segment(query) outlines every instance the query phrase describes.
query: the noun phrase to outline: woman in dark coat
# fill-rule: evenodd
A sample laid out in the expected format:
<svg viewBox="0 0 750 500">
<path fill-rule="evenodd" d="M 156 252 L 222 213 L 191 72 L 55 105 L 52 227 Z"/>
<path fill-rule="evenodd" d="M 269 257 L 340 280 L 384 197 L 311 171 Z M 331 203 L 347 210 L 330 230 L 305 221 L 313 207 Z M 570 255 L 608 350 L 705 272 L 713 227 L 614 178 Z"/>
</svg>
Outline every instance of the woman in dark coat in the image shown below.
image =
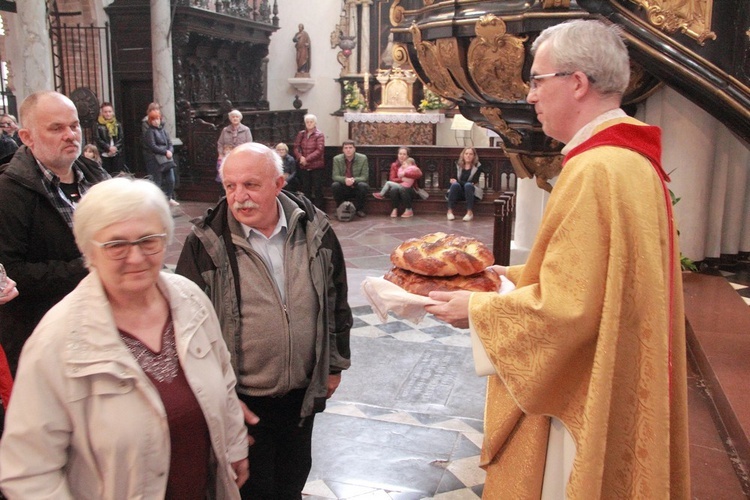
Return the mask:
<svg viewBox="0 0 750 500">
<path fill-rule="evenodd" d="M 143 140 L 143 154 L 147 172 L 153 182 L 163 190 L 169 201 L 171 206 L 179 206 L 178 202 L 174 200 L 174 194 L 175 178 L 174 173 L 173 146 L 169 134 L 164 128 L 160 111 L 153 110 L 148 113 L 148 128 L 144 131 Z M 164 161 L 171 162 L 171 168 L 164 168 Z"/>
</svg>

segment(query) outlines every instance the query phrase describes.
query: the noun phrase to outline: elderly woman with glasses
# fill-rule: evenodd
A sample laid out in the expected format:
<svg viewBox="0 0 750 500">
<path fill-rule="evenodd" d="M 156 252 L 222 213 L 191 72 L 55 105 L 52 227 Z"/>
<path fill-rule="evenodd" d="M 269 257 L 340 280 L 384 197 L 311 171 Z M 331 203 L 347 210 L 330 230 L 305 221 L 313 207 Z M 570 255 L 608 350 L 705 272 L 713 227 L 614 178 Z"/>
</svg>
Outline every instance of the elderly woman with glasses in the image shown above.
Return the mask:
<svg viewBox="0 0 750 500">
<path fill-rule="evenodd" d="M 235 377 L 210 299 L 188 279 L 162 271 L 166 246 L 173 234 L 173 222 L 168 203 L 160 189 L 149 181 L 115 177 L 91 188 L 76 209 L 73 232 L 91 272 L 77 288 L 47 313 L 25 345 L 20 362 L 0 450 L 0 487 L 9 498 L 123 498 L 240 499 L 238 487 L 248 478 L 247 434 L 235 389 Z"/>
</svg>

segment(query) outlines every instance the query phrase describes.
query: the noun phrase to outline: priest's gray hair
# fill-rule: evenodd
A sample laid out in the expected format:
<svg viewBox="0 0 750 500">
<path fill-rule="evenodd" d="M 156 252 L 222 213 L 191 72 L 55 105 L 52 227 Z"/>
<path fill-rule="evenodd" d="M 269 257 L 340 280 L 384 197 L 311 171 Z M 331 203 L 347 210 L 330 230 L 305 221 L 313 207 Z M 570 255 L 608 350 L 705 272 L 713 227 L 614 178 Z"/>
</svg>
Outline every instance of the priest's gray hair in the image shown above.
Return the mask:
<svg viewBox="0 0 750 500">
<path fill-rule="evenodd" d="M 596 20 L 574 20 L 546 28 L 532 44 L 532 54 L 536 54 L 537 50 L 543 45 L 547 45 L 550 57 L 558 72 L 572 73 L 576 71 L 584 72 L 595 90 L 602 94 L 624 94 L 630 79 L 629 57 L 619 26 Z"/>
</svg>

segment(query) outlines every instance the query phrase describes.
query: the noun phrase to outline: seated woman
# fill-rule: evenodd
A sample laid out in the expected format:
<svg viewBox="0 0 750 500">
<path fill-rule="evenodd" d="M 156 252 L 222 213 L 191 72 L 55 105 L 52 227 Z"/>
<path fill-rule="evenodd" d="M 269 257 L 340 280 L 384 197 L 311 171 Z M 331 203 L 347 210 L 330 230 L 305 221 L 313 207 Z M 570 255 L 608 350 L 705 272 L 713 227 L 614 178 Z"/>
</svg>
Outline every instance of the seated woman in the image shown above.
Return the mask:
<svg viewBox="0 0 750 500">
<path fill-rule="evenodd" d="M 386 184 L 389 188 L 387 192 L 391 200 L 392 210 L 390 217 L 394 218 L 398 217 L 399 207 L 403 205 L 404 210 L 401 216 L 405 218 L 413 217 L 412 200 L 414 193 L 413 187 L 414 183 L 413 179 L 408 179 L 403 175 L 405 169 L 408 165 L 406 163 L 409 158 L 409 149 L 406 147 L 399 147 L 397 155 L 397 160 L 392 163 L 389 172 L 389 179 Z M 382 199 L 386 194 L 381 192 L 373 194 L 377 198 Z"/>
<path fill-rule="evenodd" d="M 284 189 L 291 192 L 296 192 L 301 191 L 301 184 L 299 179 L 297 176 L 297 164 L 295 158 L 289 152 L 288 146 L 284 143 L 280 143 L 275 146 L 275 150 L 282 160 L 283 166 L 283 174 L 285 181 Z"/>
<path fill-rule="evenodd" d="M 248 478 L 248 444 L 242 409 L 235 391 L 235 375 L 210 298 L 189 279 L 162 271 L 166 245 L 173 235 L 174 224 L 166 198 L 157 186 L 148 181 L 118 177 L 94 185 L 80 201 L 74 216 L 73 233 L 90 272 L 73 291 L 46 314 L 23 348 L 0 448 L 0 487 L 9 498 L 124 498 L 240 499 L 238 486 Z"/>
<path fill-rule="evenodd" d="M 479 179 L 482 172 L 478 156 L 474 148 L 469 147 L 463 150 L 456 164 L 456 177 L 450 179 L 450 184 L 447 196 L 448 203 L 447 220 L 451 221 L 455 219 L 453 209 L 458 201 L 466 201 L 467 211 L 462 221 L 470 221 L 474 218 L 473 211 L 475 200 L 481 200 L 483 195 L 482 189 L 478 184 Z"/>
</svg>

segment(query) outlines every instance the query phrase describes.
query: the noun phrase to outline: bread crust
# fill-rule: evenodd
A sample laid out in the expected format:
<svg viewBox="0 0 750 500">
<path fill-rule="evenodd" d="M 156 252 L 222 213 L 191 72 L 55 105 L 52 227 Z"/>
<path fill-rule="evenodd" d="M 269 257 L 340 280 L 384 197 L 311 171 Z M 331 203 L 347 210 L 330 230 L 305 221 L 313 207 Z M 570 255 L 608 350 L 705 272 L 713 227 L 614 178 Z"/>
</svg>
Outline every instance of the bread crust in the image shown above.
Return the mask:
<svg viewBox="0 0 750 500">
<path fill-rule="evenodd" d="M 481 242 L 474 238 L 438 232 L 425 235 L 419 238 L 413 238 L 405 241 L 391 253 L 391 261 L 396 267 L 427 276 L 452 276 L 459 275 L 468 276 L 478 273 L 494 263 L 494 257 L 491 251 Z"/>
<path fill-rule="evenodd" d="M 493 271 L 486 269 L 479 273 L 468 276 L 459 275 L 448 277 L 429 277 L 394 267 L 384 275 L 385 279 L 399 286 L 410 293 L 424 296 L 428 296 L 430 291 L 452 291 L 463 290 L 487 292 L 498 292 L 501 282 L 500 277 Z"/>
</svg>

